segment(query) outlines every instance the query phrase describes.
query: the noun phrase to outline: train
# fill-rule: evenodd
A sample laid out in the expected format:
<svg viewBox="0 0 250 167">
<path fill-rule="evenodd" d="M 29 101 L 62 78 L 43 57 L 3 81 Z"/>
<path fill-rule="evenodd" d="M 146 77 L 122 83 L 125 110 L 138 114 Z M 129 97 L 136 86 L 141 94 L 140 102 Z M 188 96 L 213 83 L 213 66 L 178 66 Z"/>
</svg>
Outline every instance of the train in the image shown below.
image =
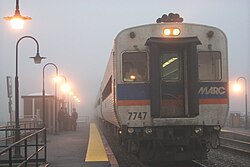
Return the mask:
<svg viewBox="0 0 250 167">
<path fill-rule="evenodd" d="M 225 33 L 221 30 L 213 26 L 183 22 L 183 18 L 177 13 L 168 13 L 157 19 L 155 23 L 126 28 L 118 33 L 114 40 L 111 52 L 104 75 L 99 89 L 97 95 L 94 108 L 97 120 L 103 124 L 102 127 L 107 127 L 112 130 L 114 136 L 128 152 L 137 156 L 141 161 L 180 161 L 206 159 L 209 150 L 218 148 L 220 144 L 219 136 L 220 131 L 226 120 L 229 108 L 228 67 L 227 39 Z"/>
</svg>

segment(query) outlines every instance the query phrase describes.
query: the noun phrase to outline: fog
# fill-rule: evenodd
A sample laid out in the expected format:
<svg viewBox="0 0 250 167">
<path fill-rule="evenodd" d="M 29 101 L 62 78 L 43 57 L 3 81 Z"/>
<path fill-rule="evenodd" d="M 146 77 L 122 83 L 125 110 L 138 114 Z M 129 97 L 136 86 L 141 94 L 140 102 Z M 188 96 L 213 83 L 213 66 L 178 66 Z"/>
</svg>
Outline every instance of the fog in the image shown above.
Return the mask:
<svg viewBox="0 0 250 167">
<path fill-rule="evenodd" d="M 157 0 L 152 1 L 148 0 L 128 0 L 124 1 L 110 0 L 106 1 L 98 0 L 85 1 L 81 0 L 76 0 L 72 1 L 68 0 L 37 0 L 27 1 L 24 0 L 20 2 L 20 10 L 22 15 L 32 17 L 32 20 L 25 23 L 24 29 L 20 30 L 15 30 L 11 29 L 9 22 L 1 19 L 0 24 L 0 104 L 1 108 L 0 113 L 0 122 L 4 122 L 8 120 L 8 101 L 6 87 L 6 76 L 12 76 L 14 87 L 15 63 L 15 48 L 17 40 L 24 35 L 30 35 L 36 38 L 39 43 L 41 56 L 48 57 L 39 65 L 35 65 L 29 57 L 36 53 L 36 46 L 33 40 L 26 39 L 22 40 L 19 45 L 19 67 L 20 95 L 27 95 L 33 93 L 41 92 L 42 88 L 42 68 L 46 63 L 53 62 L 58 66 L 60 74 L 66 76 L 73 90 L 81 101 L 76 107 L 80 115 L 88 115 L 92 113 L 93 103 L 101 82 L 115 36 L 122 30 L 129 27 L 145 24 L 155 23 L 156 19 L 166 13 L 178 13 L 184 18 L 184 22 L 189 23 L 205 24 L 217 27 L 224 31 L 228 39 L 229 67 L 230 83 L 234 83 L 237 77 L 243 76 L 250 80 L 250 1 L 246 0 L 235 1 L 233 0 L 212 0 L 208 1 L 202 0 L 182 0 L 178 1 L 172 0 L 165 1 Z M 230 110 L 244 112 L 244 101 L 243 92 L 236 94 L 230 91 Z M 0 0 L 0 18 L 13 15 L 15 8 L 15 0 Z M 46 82 L 46 93 L 54 94 L 54 86 L 51 79 L 55 72 L 54 67 L 47 67 L 45 76 Z"/>
</svg>

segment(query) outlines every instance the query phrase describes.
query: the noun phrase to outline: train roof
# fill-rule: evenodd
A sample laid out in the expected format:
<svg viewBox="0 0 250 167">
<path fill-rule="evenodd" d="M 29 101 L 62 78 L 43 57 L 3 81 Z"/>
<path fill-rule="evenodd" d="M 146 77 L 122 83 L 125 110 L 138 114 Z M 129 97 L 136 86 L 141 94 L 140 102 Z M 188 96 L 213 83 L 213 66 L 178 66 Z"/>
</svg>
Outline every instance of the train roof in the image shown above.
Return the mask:
<svg viewBox="0 0 250 167">
<path fill-rule="evenodd" d="M 160 26 L 158 27 L 171 26 L 175 25 L 178 26 L 188 26 L 197 27 L 201 27 L 209 29 L 211 29 L 221 32 L 226 38 L 226 35 L 220 28 L 213 26 L 202 24 L 192 23 L 188 23 L 172 22 L 169 22 L 165 23 L 156 23 L 146 24 L 130 27 L 128 27 L 122 30 L 116 35 L 115 40 L 121 35 L 125 32 L 133 30 L 142 28 L 147 27 Z"/>
</svg>

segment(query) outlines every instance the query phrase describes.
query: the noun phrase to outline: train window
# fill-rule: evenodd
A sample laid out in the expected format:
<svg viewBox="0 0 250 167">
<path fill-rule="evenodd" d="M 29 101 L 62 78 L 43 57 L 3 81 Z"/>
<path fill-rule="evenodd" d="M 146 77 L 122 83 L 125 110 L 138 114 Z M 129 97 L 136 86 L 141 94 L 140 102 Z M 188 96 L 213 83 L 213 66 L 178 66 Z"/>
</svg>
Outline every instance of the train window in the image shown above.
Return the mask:
<svg viewBox="0 0 250 167">
<path fill-rule="evenodd" d="M 200 80 L 209 81 L 216 81 L 221 80 L 222 75 L 221 64 L 221 53 L 217 51 L 202 51 L 198 53 L 198 58 L 199 74 L 199 78 Z"/>
<path fill-rule="evenodd" d="M 180 78 L 180 58 L 178 53 L 176 52 L 169 52 L 161 54 L 161 74 L 162 80 L 179 80 Z"/>
<path fill-rule="evenodd" d="M 102 101 L 104 101 L 112 92 L 112 76 L 111 76 L 108 81 L 102 93 Z"/>
<path fill-rule="evenodd" d="M 124 52 L 122 56 L 122 73 L 123 81 L 128 82 L 143 82 L 148 80 L 147 60 L 147 53 L 145 52 Z"/>
</svg>

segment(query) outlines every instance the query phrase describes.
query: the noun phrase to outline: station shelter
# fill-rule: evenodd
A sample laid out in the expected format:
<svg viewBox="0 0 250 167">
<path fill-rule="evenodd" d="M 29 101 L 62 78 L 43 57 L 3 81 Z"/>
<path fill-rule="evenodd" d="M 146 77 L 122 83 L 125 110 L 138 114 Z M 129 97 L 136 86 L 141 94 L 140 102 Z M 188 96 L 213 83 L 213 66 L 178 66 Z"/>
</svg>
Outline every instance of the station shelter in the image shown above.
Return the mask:
<svg viewBox="0 0 250 167">
<path fill-rule="evenodd" d="M 43 97 L 41 93 L 33 93 L 35 94 L 31 94 L 22 96 L 23 102 L 23 118 L 19 120 L 31 121 L 34 121 L 38 123 L 39 126 L 43 126 Z M 45 94 L 45 125 L 47 129 L 47 133 L 49 133 L 51 134 L 56 132 L 58 128 L 57 124 L 58 124 L 57 118 L 58 114 L 59 107 L 61 106 L 62 100 L 58 99 L 57 100 L 57 111 L 55 111 L 55 96 L 50 94 Z"/>
</svg>

